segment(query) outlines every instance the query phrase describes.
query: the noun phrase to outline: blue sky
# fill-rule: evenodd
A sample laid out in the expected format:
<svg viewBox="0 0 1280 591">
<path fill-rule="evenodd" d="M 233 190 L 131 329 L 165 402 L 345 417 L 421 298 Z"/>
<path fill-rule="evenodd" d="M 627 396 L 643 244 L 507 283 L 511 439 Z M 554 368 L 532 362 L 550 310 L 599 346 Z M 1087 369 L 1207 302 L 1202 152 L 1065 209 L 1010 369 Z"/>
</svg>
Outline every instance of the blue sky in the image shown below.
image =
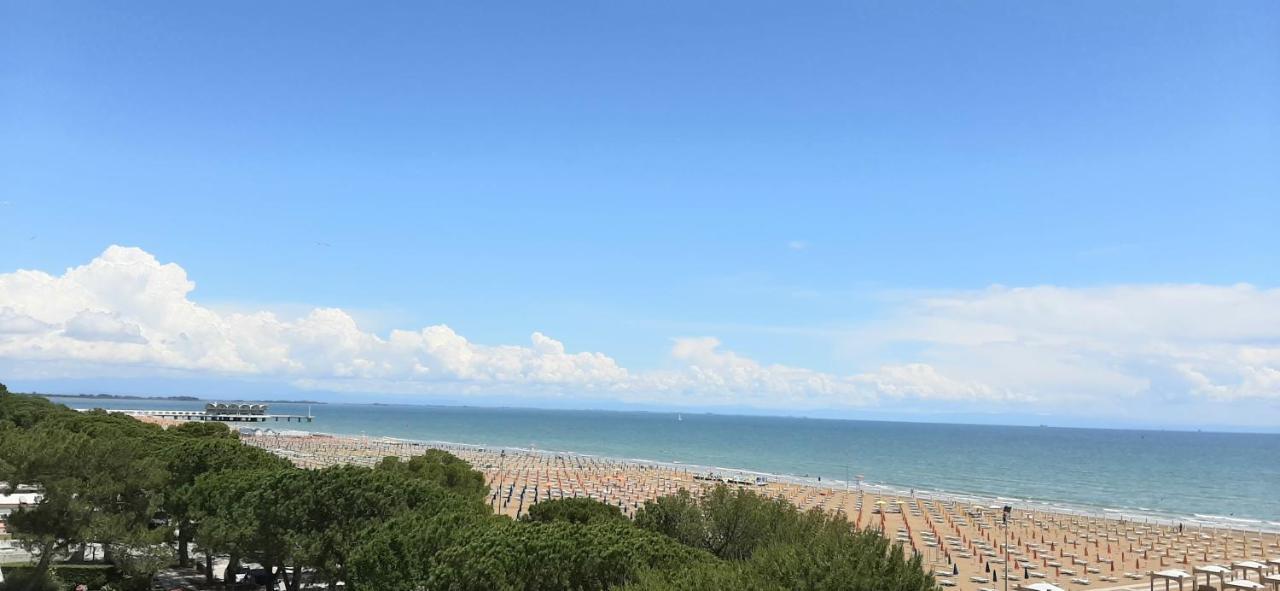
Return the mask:
<svg viewBox="0 0 1280 591">
<path fill-rule="evenodd" d="M 196 288 L 173 296 L 225 315 L 270 311 L 283 323 L 321 308 L 340 308 L 374 338 L 444 324 L 473 344 L 529 347 L 532 332 L 547 334 L 572 352 L 599 352 L 630 373 L 700 371 L 698 379 L 675 386 L 538 373 L 476 374 L 441 361 L 449 383 L 485 399 L 531 390 L 530 404 L 569 400 L 787 410 L 966 412 L 1000 401 L 1002 413 L 1078 411 L 1082 420 L 1124 417 L 1156 400 L 1178 403 L 1154 420 L 1181 424 L 1214 407 L 1227 424 L 1245 407 L 1266 409 L 1256 421 L 1280 420 L 1280 326 L 1275 271 L 1280 265 L 1280 7 L 1271 2 L 679 3 L 409 3 L 373 7 L 336 3 L 48 3 L 5 3 L 0 36 L 0 274 L 35 269 L 57 278 L 120 244 L 181 268 Z M 398 373 L 334 388 L 332 366 L 295 371 L 263 362 L 246 369 L 164 351 L 109 353 L 39 340 L 29 330 L 0 348 L 0 367 L 15 385 L 179 389 L 181 384 L 256 383 L 360 397 L 446 398 L 449 387 Z M 87 306 L 40 309 L 13 274 L 0 306 L 64 339 L 77 334 L 71 317 L 87 309 L 140 334 L 139 350 L 184 332 L 118 302 L 131 287 L 117 276 L 117 295 L 47 292 Z M 742 360 L 840 378 L 859 377 L 856 395 L 811 395 L 780 370 L 737 382 L 704 376 L 713 366 L 735 376 Z M 1070 331 L 1099 310 L 1144 320 L 1129 331 Z M 1072 391 L 1132 391 L 1129 405 L 1085 411 Z M 927 388 L 893 370 L 924 365 L 939 373 Z M 941 403 L 929 389 L 979 393 Z M 719 345 L 680 349 L 681 339 L 709 338 Z M 152 270 L 144 257 L 105 257 Z M 1018 335 L 985 340 L 968 337 L 983 330 Z M 1013 380 L 1010 364 L 1042 370 Z M 1081 386 L 1070 366 L 1098 374 Z M 635 394 L 670 387 L 681 397 Z"/>
</svg>

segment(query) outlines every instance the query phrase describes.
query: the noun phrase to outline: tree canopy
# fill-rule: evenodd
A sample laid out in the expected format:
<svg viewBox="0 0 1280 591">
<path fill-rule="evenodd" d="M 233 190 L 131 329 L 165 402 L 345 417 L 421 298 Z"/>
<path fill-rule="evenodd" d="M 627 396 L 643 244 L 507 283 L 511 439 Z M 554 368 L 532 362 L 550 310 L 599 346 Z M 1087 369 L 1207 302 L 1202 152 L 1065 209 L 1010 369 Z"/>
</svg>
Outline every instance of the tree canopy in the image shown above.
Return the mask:
<svg viewBox="0 0 1280 591">
<path fill-rule="evenodd" d="M 475 470 L 466 462 L 442 450 L 428 449 L 424 454 L 415 456 L 405 461 L 397 457 L 386 457 L 375 466 L 376 470 L 400 474 L 433 482 L 447 490 L 463 496 L 483 499 L 489 491 L 482 473 Z"/>
<path fill-rule="evenodd" d="M 586 497 L 567 498 L 544 501 L 532 505 L 527 512 L 521 517 L 521 521 L 544 522 L 563 521 L 582 524 L 600 521 L 618 521 L 627 519 L 619 507 Z"/>
</svg>

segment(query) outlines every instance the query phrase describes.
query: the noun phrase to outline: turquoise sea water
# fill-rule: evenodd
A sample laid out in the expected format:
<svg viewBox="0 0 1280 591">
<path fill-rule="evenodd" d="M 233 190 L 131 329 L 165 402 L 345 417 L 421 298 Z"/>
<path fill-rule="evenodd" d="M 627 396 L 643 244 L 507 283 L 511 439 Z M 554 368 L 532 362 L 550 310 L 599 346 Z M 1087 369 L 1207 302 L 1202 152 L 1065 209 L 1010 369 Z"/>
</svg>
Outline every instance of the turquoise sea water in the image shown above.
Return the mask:
<svg viewBox="0 0 1280 591">
<path fill-rule="evenodd" d="M 895 488 L 967 495 L 1017 503 L 1268 530 L 1280 529 L 1280 434 L 1210 433 L 963 425 L 690 414 L 663 413 L 428 406 L 331 404 L 320 405 L 272 404 L 273 414 L 314 414 L 314 423 L 260 423 L 275 430 L 300 430 L 561 451 L 816 478 L 839 486 L 847 476 L 862 475 L 865 483 Z M 203 403 L 174 401 L 53 399 L 74 408 L 155 409 L 198 409 Z"/>
</svg>

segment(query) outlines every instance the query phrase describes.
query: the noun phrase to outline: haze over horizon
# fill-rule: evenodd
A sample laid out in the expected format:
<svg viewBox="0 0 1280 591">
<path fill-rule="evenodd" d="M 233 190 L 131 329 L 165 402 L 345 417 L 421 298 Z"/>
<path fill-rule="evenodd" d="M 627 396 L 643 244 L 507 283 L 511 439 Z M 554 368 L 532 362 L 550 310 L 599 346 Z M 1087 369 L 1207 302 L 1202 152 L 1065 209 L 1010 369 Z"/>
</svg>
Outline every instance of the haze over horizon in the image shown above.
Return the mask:
<svg viewBox="0 0 1280 591">
<path fill-rule="evenodd" d="M 1268 2 L 1051 5 L 999 2 L 933 7 L 820 3 L 789 12 L 742 5 L 628 5 L 355 7 L 341 4 L 180 6 L 156 2 L 128 12 L 93 3 L 13 6 L 0 34 L 0 380 L 16 391 L 261 396 L 360 401 L 711 410 L 859 418 L 979 417 L 995 422 L 1275 429 L 1280 420 L 1280 36 L 1280 5 Z"/>
</svg>

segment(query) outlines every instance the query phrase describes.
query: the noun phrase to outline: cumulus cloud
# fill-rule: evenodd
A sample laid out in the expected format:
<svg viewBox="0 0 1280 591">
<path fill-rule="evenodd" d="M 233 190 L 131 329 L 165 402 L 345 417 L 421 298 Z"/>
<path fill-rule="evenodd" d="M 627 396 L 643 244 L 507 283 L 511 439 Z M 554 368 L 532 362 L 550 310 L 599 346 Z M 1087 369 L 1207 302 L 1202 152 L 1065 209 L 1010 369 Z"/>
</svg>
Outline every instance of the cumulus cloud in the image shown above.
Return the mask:
<svg viewBox="0 0 1280 591">
<path fill-rule="evenodd" d="M 121 320 L 112 314 L 105 312 L 83 310 L 67 321 L 63 334 L 71 338 L 86 341 L 99 341 L 142 344 L 147 342 L 143 336 L 139 325 Z"/>
<path fill-rule="evenodd" d="M 179 265 L 161 262 L 141 249 L 113 246 L 91 261 L 57 276 L 38 271 L 21 271 L 0 275 L 0 359 L 21 364 L 40 364 L 44 376 L 52 363 L 66 372 L 96 375 L 111 367 L 113 376 L 123 369 L 136 368 L 140 375 L 159 370 L 235 376 L 274 376 L 304 387 L 362 391 L 448 393 L 488 392 L 607 396 L 636 401 L 751 404 L 769 407 L 826 407 L 868 404 L 882 394 L 893 397 L 971 397 L 991 394 L 990 389 L 949 380 L 923 365 L 884 369 L 873 374 L 842 376 L 780 365 L 766 365 L 723 349 L 718 340 L 707 338 L 675 339 L 671 353 L 676 369 L 633 373 L 602 352 L 570 352 L 563 342 L 536 331 L 526 345 L 485 345 L 472 342 L 444 324 L 413 330 L 392 330 L 384 337 L 361 329 L 351 315 L 336 308 L 317 308 L 297 319 L 283 319 L 270 312 L 217 311 L 189 299 L 195 285 Z"/>
<path fill-rule="evenodd" d="M 27 269 L 0 275 L 0 359 L 9 369 L 44 378 L 159 375 L 240 376 L 277 380 L 301 387 L 358 392 L 572 396 L 670 404 L 754 406 L 764 408 L 839 408 L 912 401 L 957 405 L 998 402 L 1030 408 L 1121 399 L 1280 400 L 1280 291 L 1247 286 L 1159 285 L 1088 288 L 1035 287 L 918 294 L 902 297 L 886 317 L 855 332 L 861 348 L 895 351 L 882 365 L 839 374 L 759 361 L 728 349 L 713 337 L 675 338 L 668 368 L 632 371 L 604 353 L 575 351 L 548 335 L 535 331 L 524 344 L 475 344 L 445 324 L 377 334 L 361 328 L 350 314 L 337 308 L 317 308 L 289 319 L 268 311 L 216 310 L 190 299 L 195 286 L 183 268 L 136 248 L 112 246 L 88 263 L 56 275 Z"/>
<path fill-rule="evenodd" d="M 955 376 L 980 376 L 991 386 L 1061 400 L 1158 395 L 1163 398 L 1191 395 L 1211 399 L 1280 399 L 1280 290 L 1244 285 L 1179 285 L 1134 285 L 1085 288 L 1040 287 L 1012 288 L 998 286 L 975 291 L 917 295 L 905 298 L 897 314 L 875 328 L 861 331 L 858 338 L 881 343 L 916 342 L 934 367 Z"/>
<path fill-rule="evenodd" d="M 15 334 L 36 333 L 46 331 L 53 327 L 24 314 L 19 313 L 11 307 L 0 307 L 0 334 Z"/>
</svg>

